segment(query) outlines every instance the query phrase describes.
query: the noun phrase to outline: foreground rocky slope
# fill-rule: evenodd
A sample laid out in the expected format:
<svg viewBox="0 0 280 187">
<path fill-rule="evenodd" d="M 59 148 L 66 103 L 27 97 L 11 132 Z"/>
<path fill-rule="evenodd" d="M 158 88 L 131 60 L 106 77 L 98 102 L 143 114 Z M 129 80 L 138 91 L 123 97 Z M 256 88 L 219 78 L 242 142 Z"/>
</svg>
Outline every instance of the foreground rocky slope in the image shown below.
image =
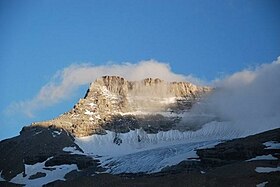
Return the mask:
<svg viewBox="0 0 280 187">
<path fill-rule="evenodd" d="M 25 165 L 31 165 L 42 162 L 44 169 L 39 172 L 34 170 L 31 176 L 26 169 L 27 177 L 31 181 L 43 179 L 52 172 L 61 172 L 60 168 L 67 164 L 76 164 L 75 170 L 68 170 L 63 175 L 63 179 L 56 180 L 44 186 L 154 186 L 160 184 L 164 186 L 255 186 L 262 183 L 268 186 L 279 186 L 280 182 L 280 129 L 271 130 L 260 134 L 254 135 L 244 138 L 235 139 L 221 143 L 212 148 L 203 148 L 196 151 L 198 157 L 186 159 L 178 164 L 172 166 L 166 167 L 159 172 L 150 174 L 144 173 L 123 173 L 115 175 L 105 173 L 98 160 L 86 155 L 71 153 L 71 150 L 64 149 L 70 146 L 75 146 L 77 153 L 82 151 L 70 135 L 62 131 L 59 136 L 57 129 L 43 128 L 39 132 L 35 127 L 25 129 L 20 136 L 0 142 L 1 150 L 6 150 L 4 154 L 1 154 L 0 164 L 1 168 L 1 177 L 6 179 L 6 181 L 0 181 L 0 186 L 16 186 L 13 178 L 17 175 L 25 175 L 24 168 L 28 169 L 28 167 L 24 166 L 22 160 L 25 160 Z"/>
<path fill-rule="evenodd" d="M 47 128 L 39 127 L 24 127 L 19 136 L 10 139 L 4 140 L 0 142 L 0 148 L 1 152 L 0 157 L 0 165 L 1 177 L 8 181 L 10 180 L 19 174 L 25 175 L 25 165 L 32 165 L 43 162 L 47 160 L 45 164 L 45 170 L 52 170 L 52 166 L 66 164 L 76 164 L 79 169 L 84 169 L 90 167 L 96 168 L 98 166 L 97 161 L 89 157 L 83 155 L 79 155 L 71 154 L 63 148 L 68 147 L 75 147 L 82 152 L 78 145 L 75 144 L 72 135 L 62 129 Z"/>
<path fill-rule="evenodd" d="M 219 144 L 213 148 L 196 150 L 200 160 L 186 160 L 174 166 L 165 168 L 163 171 L 153 174 L 122 174 L 118 175 L 102 174 L 89 177 L 81 176 L 64 182 L 62 181 L 58 181 L 51 183 L 45 186 L 130 186 L 156 186 L 160 183 L 160 186 L 255 186 L 259 184 L 262 184 L 266 186 L 280 186 L 280 129 L 276 129 L 244 138 L 236 139 Z"/>
</svg>

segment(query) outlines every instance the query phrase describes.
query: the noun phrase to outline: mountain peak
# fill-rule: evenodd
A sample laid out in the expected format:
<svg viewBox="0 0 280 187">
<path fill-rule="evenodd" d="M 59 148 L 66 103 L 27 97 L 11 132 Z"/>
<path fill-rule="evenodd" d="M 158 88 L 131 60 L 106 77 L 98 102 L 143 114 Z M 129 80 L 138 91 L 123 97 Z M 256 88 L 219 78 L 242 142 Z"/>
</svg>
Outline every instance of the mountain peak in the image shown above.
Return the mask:
<svg viewBox="0 0 280 187">
<path fill-rule="evenodd" d="M 161 113 L 157 122 L 174 124 L 172 120 L 178 120 L 178 116 L 174 115 L 171 119 L 169 113 L 178 114 L 186 110 L 189 110 L 193 103 L 200 99 L 202 95 L 210 92 L 212 88 L 197 86 L 188 82 L 167 82 L 158 78 L 147 78 L 140 81 L 130 81 L 118 76 L 104 76 L 92 82 L 84 98 L 79 100 L 77 104 L 69 111 L 52 120 L 32 124 L 32 126 L 54 126 L 57 128 L 61 128 L 69 132 L 75 136 L 87 136 L 93 134 L 106 134 L 106 130 L 111 130 L 128 132 L 130 129 L 142 127 L 147 131 L 151 131 L 150 129 L 145 126 L 147 120 L 156 114 Z M 124 125 L 115 126 L 119 120 L 125 120 Z M 152 131 L 156 131 L 160 130 L 159 126 L 156 123 Z M 135 118 L 141 118 L 141 123 L 135 124 Z M 167 130 L 174 127 L 169 125 L 166 129 Z"/>
</svg>

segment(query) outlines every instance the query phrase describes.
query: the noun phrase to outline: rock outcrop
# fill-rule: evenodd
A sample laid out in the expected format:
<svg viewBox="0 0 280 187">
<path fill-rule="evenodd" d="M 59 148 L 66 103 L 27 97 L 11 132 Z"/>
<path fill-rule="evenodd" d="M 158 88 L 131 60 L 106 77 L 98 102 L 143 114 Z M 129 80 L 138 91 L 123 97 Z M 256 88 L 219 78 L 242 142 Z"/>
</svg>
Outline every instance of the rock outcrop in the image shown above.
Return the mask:
<svg viewBox="0 0 280 187">
<path fill-rule="evenodd" d="M 78 145 L 74 143 L 74 138 L 66 131 L 62 129 L 58 129 L 51 127 L 47 128 L 41 127 L 24 127 L 19 136 L 4 140 L 0 142 L 0 148 L 1 152 L 0 157 L 0 166 L 1 176 L 8 181 L 17 175 L 21 173 L 24 175 L 25 165 L 31 165 L 45 161 L 49 159 L 47 162 L 50 166 L 54 163 L 60 163 L 57 165 L 61 165 L 60 160 L 63 160 L 63 164 L 70 164 L 74 163 L 77 164 L 78 168 L 92 167 L 96 167 L 97 162 L 90 157 L 83 155 L 78 155 L 69 153 L 63 149 L 67 147 L 75 148 L 78 152 L 82 153 L 83 152 Z"/>
<path fill-rule="evenodd" d="M 212 88 L 197 86 L 187 82 L 166 82 L 160 79 L 156 79 L 148 78 L 141 81 L 128 81 L 121 77 L 115 76 L 104 76 L 91 83 L 91 84 L 84 98 L 79 100 L 73 109 L 52 120 L 32 124 L 32 126 L 40 126 L 47 127 L 52 126 L 64 129 L 73 135 L 78 137 L 96 134 L 106 134 L 106 130 L 115 130 L 108 128 L 115 126 L 117 119 L 123 119 L 124 115 L 128 115 L 132 113 L 137 115 L 140 111 L 142 121 L 148 120 L 152 116 L 146 115 L 147 118 L 143 118 L 143 110 L 148 114 L 152 112 L 164 112 L 179 113 L 190 108 L 194 102 L 200 99 L 202 95 L 210 92 Z M 133 120 L 133 118 L 129 118 L 128 123 Z M 179 121 L 175 118 L 170 121 Z M 172 124 L 171 126 L 165 130 L 172 129 Z M 140 122 L 137 127 L 142 127 Z M 171 120 L 166 117 L 167 122 Z M 132 122 L 131 126 L 133 127 L 134 123 Z"/>
</svg>

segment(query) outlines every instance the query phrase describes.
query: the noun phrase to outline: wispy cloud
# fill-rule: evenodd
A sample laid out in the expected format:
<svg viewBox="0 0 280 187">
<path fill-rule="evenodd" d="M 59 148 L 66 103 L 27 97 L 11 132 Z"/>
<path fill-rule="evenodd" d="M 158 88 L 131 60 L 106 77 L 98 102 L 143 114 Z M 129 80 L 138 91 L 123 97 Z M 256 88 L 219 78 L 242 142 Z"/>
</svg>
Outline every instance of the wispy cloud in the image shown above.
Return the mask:
<svg viewBox="0 0 280 187">
<path fill-rule="evenodd" d="M 49 82 L 41 88 L 37 95 L 33 98 L 29 100 L 21 101 L 12 103 L 6 110 L 6 112 L 12 115 L 19 112 L 31 117 L 39 110 L 52 106 L 70 97 L 77 88 L 82 85 L 88 84 L 94 81 L 95 79 L 105 75 L 114 75 L 121 76 L 129 80 L 140 80 L 148 77 L 155 78 L 160 78 L 167 81 L 189 81 L 195 83 L 200 83 L 200 81 L 192 76 L 191 75 L 187 76 L 179 74 L 173 73 L 169 65 L 169 64 L 156 61 L 157 60 L 150 60 L 146 61 L 141 61 L 136 64 L 129 63 L 115 64 L 96 66 L 88 64 L 75 64 L 65 68 L 57 72 Z"/>
</svg>

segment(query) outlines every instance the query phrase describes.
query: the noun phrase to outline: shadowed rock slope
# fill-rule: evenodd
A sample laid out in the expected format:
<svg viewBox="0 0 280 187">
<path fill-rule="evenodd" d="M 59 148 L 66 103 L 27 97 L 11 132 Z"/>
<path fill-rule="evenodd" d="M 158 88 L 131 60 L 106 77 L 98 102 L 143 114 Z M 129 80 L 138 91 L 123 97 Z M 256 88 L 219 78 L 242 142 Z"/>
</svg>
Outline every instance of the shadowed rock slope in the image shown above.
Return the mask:
<svg viewBox="0 0 280 187">
<path fill-rule="evenodd" d="M 62 150 L 66 147 L 74 147 L 81 152 L 83 152 L 78 145 L 74 143 L 74 139 L 71 134 L 66 131 L 62 129 L 58 129 L 51 127 L 47 128 L 41 127 L 24 127 L 21 132 L 19 136 L 4 140 L 0 142 L 0 148 L 1 152 L 0 157 L 0 165 L 1 177 L 8 181 L 13 178 L 17 175 L 22 173 L 23 176 L 25 169 L 24 164 L 31 165 L 48 160 L 45 164 L 46 167 L 55 165 L 70 164 L 77 164 L 79 169 L 83 169 L 91 167 L 98 167 L 98 162 L 89 157 L 82 155 L 71 154 L 68 152 Z"/>
</svg>

